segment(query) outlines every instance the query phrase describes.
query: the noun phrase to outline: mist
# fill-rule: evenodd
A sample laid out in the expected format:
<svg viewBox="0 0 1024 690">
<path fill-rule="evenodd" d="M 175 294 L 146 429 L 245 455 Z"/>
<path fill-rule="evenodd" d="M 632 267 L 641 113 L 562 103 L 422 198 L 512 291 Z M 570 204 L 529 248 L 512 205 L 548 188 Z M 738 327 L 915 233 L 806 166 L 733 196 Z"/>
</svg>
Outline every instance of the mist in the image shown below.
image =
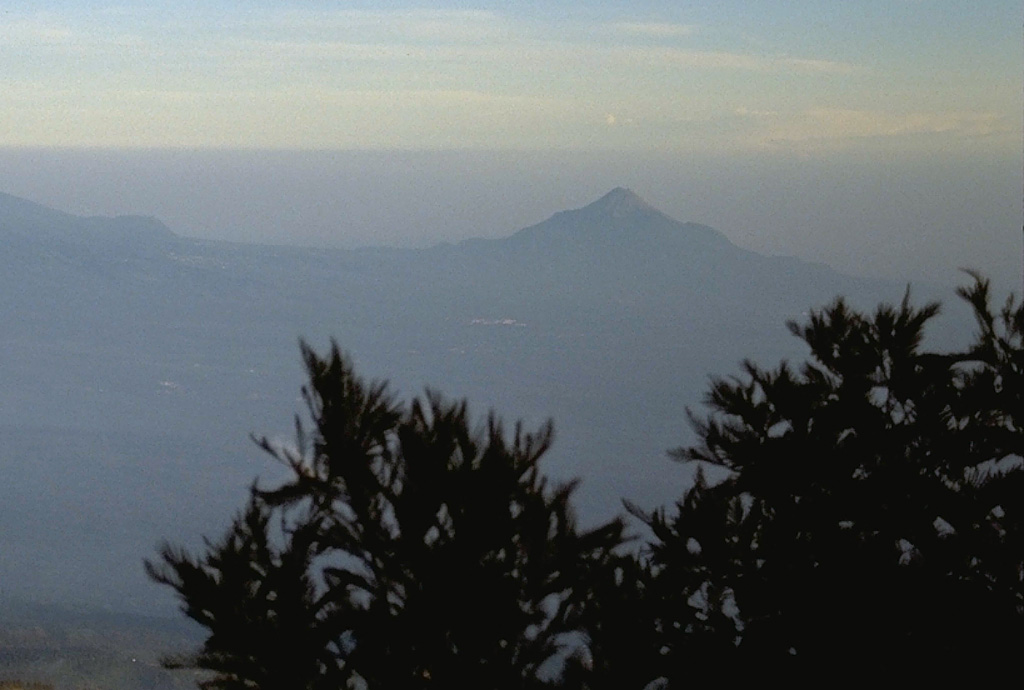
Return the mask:
<svg viewBox="0 0 1024 690">
<path fill-rule="evenodd" d="M 543 470 L 554 482 L 580 479 L 573 506 L 586 526 L 615 517 L 625 498 L 645 511 L 672 504 L 693 481 L 693 469 L 667 461 L 666 451 L 695 441 L 686 413 L 699 408 L 710 377 L 733 371 L 743 358 L 769 363 L 806 356 L 784 324 L 842 294 L 858 310 L 899 299 L 910 281 L 915 304 L 940 299 L 948 308 L 926 332 L 929 348 L 965 347 L 973 329 L 967 307 L 951 294 L 964 264 L 996 278 L 995 295 L 1019 288 L 1019 171 L 1007 162 L 968 163 L 963 157 L 935 154 L 880 164 L 878 157 L 798 158 L 777 154 L 707 157 L 602 153 L 340 152 L 0 149 L 0 284 L 6 326 L 0 347 L 5 375 L 0 397 L 0 469 L 4 477 L 4 549 L 0 564 L 0 612 L 13 636 L 43 629 L 44 645 L 12 657 L 0 674 L 51 679 L 59 686 L 118 672 L 124 688 L 186 687 L 188 679 L 159 670 L 159 655 L 198 644 L 187 627 L 168 627 L 178 602 L 147 578 L 141 564 L 165 540 L 197 549 L 226 526 L 252 485 L 273 486 L 282 469 L 252 444 L 252 434 L 290 445 L 302 378 L 296 344 L 299 337 L 321 351 L 336 340 L 368 378 L 388 379 L 403 400 L 429 389 L 469 402 L 478 421 L 489 410 L 534 429 L 553 418 L 558 433 Z M 50 659 L 101 659 L 84 670 L 52 671 Z M 71 650 L 64 641 L 81 634 L 105 643 Z M 372 244 L 429 249 L 344 251 Z"/>
<path fill-rule="evenodd" d="M 856 151 L 804 154 L 777 152 L 699 154 L 593 151 L 326 151 L 64 149 L 0 148 L 0 190 L 69 212 L 86 215 L 142 214 L 156 216 L 182 236 L 243 242 L 348 248 L 368 246 L 422 247 L 474 237 L 500 238 L 567 208 L 577 208 L 615 186 L 627 186 L 676 219 L 712 225 L 739 246 L 772 255 L 787 255 L 827 264 L 845 273 L 910 282 L 924 281 L 947 286 L 960 282 L 959 268 L 970 267 L 989 275 L 997 286 L 1019 290 L 1021 273 L 1021 151 L 986 156 L 982 150 L 889 154 L 880 146 L 862 146 Z"/>
</svg>

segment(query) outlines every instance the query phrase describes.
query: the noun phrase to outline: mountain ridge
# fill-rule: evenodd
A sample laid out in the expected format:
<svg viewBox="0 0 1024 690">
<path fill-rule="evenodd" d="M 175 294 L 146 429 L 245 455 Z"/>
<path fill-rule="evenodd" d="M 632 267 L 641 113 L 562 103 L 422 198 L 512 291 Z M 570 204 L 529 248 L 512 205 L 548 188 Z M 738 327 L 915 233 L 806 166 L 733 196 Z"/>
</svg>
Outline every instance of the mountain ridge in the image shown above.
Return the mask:
<svg viewBox="0 0 1024 690">
<path fill-rule="evenodd" d="M 0 237 L 9 236 L 79 244 L 107 240 L 137 245 L 144 242 L 165 242 L 179 237 L 166 224 L 153 216 L 129 214 L 112 216 L 82 216 L 55 209 L 36 202 L 6 193 L 0 192 Z"/>
<path fill-rule="evenodd" d="M 581 207 L 556 212 L 545 220 L 500 237 L 472 237 L 455 243 L 443 241 L 433 247 L 469 245 L 493 242 L 520 242 L 545 233 L 571 235 L 577 240 L 588 240 L 584 226 L 591 226 L 590 238 L 597 238 L 612 232 L 621 234 L 641 225 L 656 224 L 689 233 L 719 238 L 720 242 L 731 243 L 724 235 L 709 226 L 677 220 L 651 205 L 633 191 L 624 187 L 616 187 L 599 198 Z M 155 238 L 167 241 L 172 239 L 220 243 L 220 240 L 209 240 L 179 235 L 155 216 L 136 214 L 120 214 L 112 216 L 88 216 L 73 214 L 0 191 L 0 238 L 5 234 L 32 235 L 69 241 L 100 240 L 107 238 L 142 241 Z M 233 241 L 231 245 L 274 246 L 291 246 Z M 357 251 L 399 249 L 404 248 L 365 246 Z M 314 250 L 335 249 L 328 247 L 305 247 Z"/>
</svg>

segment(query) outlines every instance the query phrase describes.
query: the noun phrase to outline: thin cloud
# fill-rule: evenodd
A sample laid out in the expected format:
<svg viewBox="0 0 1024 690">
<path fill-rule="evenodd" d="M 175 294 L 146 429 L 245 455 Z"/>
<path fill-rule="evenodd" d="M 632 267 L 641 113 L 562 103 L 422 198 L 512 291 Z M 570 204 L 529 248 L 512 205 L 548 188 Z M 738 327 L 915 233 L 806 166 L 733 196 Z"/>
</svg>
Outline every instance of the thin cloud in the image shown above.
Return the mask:
<svg viewBox="0 0 1024 690">
<path fill-rule="evenodd" d="M 15 46 L 19 47 L 44 45 L 48 46 L 65 44 L 74 37 L 74 32 L 64 24 L 45 17 L 29 17 L 0 23 L 0 41 L 8 47 Z"/>
<path fill-rule="evenodd" d="M 797 72 L 822 72 L 847 74 L 858 71 L 858 67 L 849 63 L 827 60 L 795 58 L 779 58 L 777 63 L 790 69 Z"/>
<path fill-rule="evenodd" d="M 651 22 L 620 22 L 609 25 L 614 30 L 629 34 L 660 38 L 671 38 L 691 35 L 695 30 L 696 26 L 684 24 Z"/>
<path fill-rule="evenodd" d="M 722 51 L 691 51 L 665 47 L 634 47 L 618 49 L 618 53 L 623 56 L 630 56 L 649 63 L 673 64 L 689 68 L 714 69 L 760 72 L 829 73 L 839 73 L 846 74 L 859 70 L 857 66 L 847 63 L 834 61 L 757 55 L 745 53 Z"/>
<path fill-rule="evenodd" d="M 993 112 L 938 112 L 896 113 L 874 110 L 814 108 L 781 121 L 776 120 L 761 140 L 762 144 L 770 146 L 793 144 L 839 145 L 856 140 L 920 136 L 944 136 L 948 138 L 976 138 L 1008 133 L 1014 130 L 1003 116 Z"/>
<path fill-rule="evenodd" d="M 1006 130 L 1000 116 L 994 113 L 980 112 L 951 112 L 898 114 L 869 110 L 815 109 L 806 112 L 806 121 L 811 127 L 811 136 L 871 137 L 918 134 L 954 133 L 971 136 L 987 135 Z"/>
<path fill-rule="evenodd" d="M 11 97 L 3 112 L 9 121 L 44 121 L 73 137 L 113 142 L 182 143 L 181 136 L 193 143 L 281 145 L 422 146 L 570 142 L 588 146 L 655 141 L 738 142 L 747 147 L 763 142 L 831 141 L 929 132 L 968 136 L 1006 130 L 1008 120 L 986 113 L 904 114 L 832 109 L 795 111 L 813 101 L 799 97 L 823 86 L 840 96 L 845 81 L 832 75 L 868 74 L 868 67 L 818 57 L 748 50 L 726 42 L 707 44 L 720 49 L 692 49 L 675 39 L 693 34 L 694 25 L 667 22 L 567 23 L 554 26 L 498 12 L 433 10 L 329 11 L 256 9 L 243 14 L 218 8 L 197 8 L 196 12 L 169 18 L 173 25 L 168 31 L 155 13 L 135 10 L 115 25 L 90 15 L 24 16 L 0 26 L 0 40 L 14 47 L 15 65 L 0 80 Z M 7 141 L 45 141 L 47 128 L 40 124 L 29 132 L 10 132 Z M 788 90 L 783 98 L 768 92 L 778 80 Z M 82 110 L 82 117 L 55 117 L 62 110 Z M 723 85 L 720 90 L 701 86 L 710 82 Z"/>
<path fill-rule="evenodd" d="M 258 30 L 266 35 L 287 36 L 305 35 L 325 38 L 333 36 L 370 42 L 400 38 L 402 42 L 410 41 L 463 42 L 481 42 L 512 38 L 516 32 L 511 23 L 497 13 L 480 10 L 414 10 L 404 9 L 375 11 L 361 10 L 339 10 L 323 12 L 295 10 L 271 11 L 258 14 L 247 23 L 248 28 Z"/>
<path fill-rule="evenodd" d="M 810 58 L 765 56 L 726 51 L 690 51 L 662 46 L 630 46 L 585 34 L 553 36 L 543 27 L 487 11 L 408 10 L 396 11 L 341 10 L 332 12 L 286 11 L 256 11 L 247 18 L 227 25 L 178 17 L 172 30 L 153 24 L 152 17 L 134 17 L 116 33 L 87 18 L 70 27 L 45 19 L 27 19 L 0 27 L 0 39 L 9 45 L 24 45 L 82 57 L 116 55 L 127 49 L 172 62 L 191 62 L 202 57 L 219 59 L 226 68 L 232 61 L 248 70 L 261 63 L 267 66 L 265 74 L 302 73 L 330 67 L 317 61 L 403 62 L 436 63 L 442 70 L 454 63 L 474 64 L 477 75 L 488 68 L 504 72 L 517 65 L 525 68 L 563 62 L 585 69 L 590 65 L 671 64 L 690 68 L 809 73 L 849 73 L 857 68 L 844 63 Z M 689 34 L 694 28 L 688 24 L 625 22 L 611 25 L 621 32 L 652 37 L 673 37 Z"/>
</svg>

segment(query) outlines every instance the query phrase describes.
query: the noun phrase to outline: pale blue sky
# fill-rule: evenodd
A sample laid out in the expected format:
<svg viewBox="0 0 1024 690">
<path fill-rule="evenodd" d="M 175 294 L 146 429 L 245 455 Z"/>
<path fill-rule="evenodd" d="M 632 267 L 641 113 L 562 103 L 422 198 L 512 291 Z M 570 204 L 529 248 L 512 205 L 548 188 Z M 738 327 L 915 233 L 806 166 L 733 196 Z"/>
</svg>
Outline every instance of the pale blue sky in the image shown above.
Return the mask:
<svg viewBox="0 0 1024 690">
<path fill-rule="evenodd" d="M 869 139 L 920 150 L 1019 147 L 1021 132 L 1021 13 L 1019 3 L 998 1 L 874 0 L 853 2 L 667 2 L 535 3 L 351 3 L 307 2 L 30 2 L 0 15 L 0 146 L 430 149 L 796 150 L 810 152 L 848 147 Z"/>
</svg>

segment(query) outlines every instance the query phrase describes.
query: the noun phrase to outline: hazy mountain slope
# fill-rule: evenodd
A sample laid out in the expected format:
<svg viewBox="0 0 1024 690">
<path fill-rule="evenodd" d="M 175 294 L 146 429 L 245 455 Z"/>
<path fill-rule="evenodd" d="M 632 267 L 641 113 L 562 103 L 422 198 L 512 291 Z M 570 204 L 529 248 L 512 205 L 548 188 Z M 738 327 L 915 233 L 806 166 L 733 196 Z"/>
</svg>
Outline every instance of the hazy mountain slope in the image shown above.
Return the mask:
<svg viewBox="0 0 1024 690">
<path fill-rule="evenodd" d="M 587 207 L 565 212 L 501 240 L 475 240 L 421 250 L 324 250 L 208 242 L 176 236 L 152 218 L 79 218 L 0 195 L 0 459 L 0 519 L 7 548 L 0 569 L 3 592 L 57 600 L 80 599 L 133 610 L 168 610 L 168 595 L 145 583 L 140 564 L 161 538 L 196 540 L 201 532 L 214 533 L 232 516 L 254 476 L 276 471 L 249 443 L 250 431 L 290 438 L 302 377 L 298 359 L 299 336 L 322 348 L 334 336 L 367 376 L 388 377 L 404 395 L 418 394 L 426 384 L 452 396 L 467 396 L 480 419 L 492 407 L 508 420 L 523 416 L 532 424 L 554 416 L 559 436 L 547 468 L 558 477 L 582 476 L 581 509 L 585 518 L 617 512 L 621 496 L 649 505 L 674 499 L 686 479 L 663 453 L 689 439 L 684 407 L 698 404 L 710 373 L 731 373 L 745 356 L 767 361 L 799 353 L 783 322 L 842 293 L 864 304 L 902 297 L 902 288 L 844 277 L 821 265 L 762 256 L 737 248 L 715 229 L 671 220 L 627 190 L 617 189 Z M 47 577 L 34 577 L 38 564 L 47 564 Z M 66 562 L 74 575 L 55 572 Z"/>
</svg>

